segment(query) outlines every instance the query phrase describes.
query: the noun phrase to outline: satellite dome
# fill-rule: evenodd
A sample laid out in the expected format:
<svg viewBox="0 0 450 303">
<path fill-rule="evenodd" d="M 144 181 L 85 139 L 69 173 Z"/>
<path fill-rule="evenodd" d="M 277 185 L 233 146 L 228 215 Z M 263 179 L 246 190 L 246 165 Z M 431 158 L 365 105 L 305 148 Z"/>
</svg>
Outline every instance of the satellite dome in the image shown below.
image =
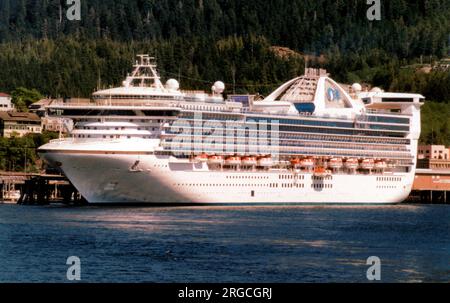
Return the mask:
<svg viewBox="0 0 450 303">
<path fill-rule="evenodd" d="M 371 89 L 371 92 L 378 93 L 380 93 L 384 91 L 382 89 L 378 87 L 375 87 Z"/>
<path fill-rule="evenodd" d="M 165 84 L 166 89 L 171 90 L 178 90 L 180 87 L 179 82 L 177 80 L 173 79 L 169 79 L 166 83 L 166 86 Z"/>
<path fill-rule="evenodd" d="M 356 92 L 360 92 L 362 91 L 362 87 L 361 84 L 357 83 L 354 83 L 352 86 L 353 91 Z"/>
<path fill-rule="evenodd" d="M 225 88 L 225 84 L 223 82 L 219 81 L 217 81 L 216 83 L 215 81 L 213 88 L 212 86 L 212 91 L 217 94 L 222 94 L 224 92 Z"/>
</svg>

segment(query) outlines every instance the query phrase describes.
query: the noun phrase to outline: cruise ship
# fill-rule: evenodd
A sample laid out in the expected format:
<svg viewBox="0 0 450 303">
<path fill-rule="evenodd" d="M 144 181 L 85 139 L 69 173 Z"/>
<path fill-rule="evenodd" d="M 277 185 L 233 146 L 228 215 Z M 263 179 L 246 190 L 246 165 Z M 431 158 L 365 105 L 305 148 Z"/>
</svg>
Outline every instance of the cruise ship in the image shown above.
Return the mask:
<svg viewBox="0 0 450 303">
<path fill-rule="evenodd" d="M 82 102 L 77 100 L 53 101 L 46 109 L 47 116 L 60 118 L 70 129 L 70 135 L 51 142 L 39 148 L 39 155 L 51 165 L 60 168 L 85 199 L 91 203 L 120 203 L 191 204 L 393 204 L 403 202 L 411 191 L 415 174 L 417 148 L 421 129 L 420 109 L 425 97 L 418 94 L 389 93 L 376 88 L 369 91 L 356 84 L 347 87 L 332 80 L 325 70 L 307 68 L 304 75 L 286 82 L 267 97 L 254 100 L 236 97 L 224 98 L 225 84 L 219 81 L 212 86 L 211 93 L 181 90 L 178 80 L 169 79 L 164 85 L 158 73 L 154 58 L 147 55 L 139 55 L 133 70 L 120 87 L 97 91 L 90 99 Z"/>
</svg>

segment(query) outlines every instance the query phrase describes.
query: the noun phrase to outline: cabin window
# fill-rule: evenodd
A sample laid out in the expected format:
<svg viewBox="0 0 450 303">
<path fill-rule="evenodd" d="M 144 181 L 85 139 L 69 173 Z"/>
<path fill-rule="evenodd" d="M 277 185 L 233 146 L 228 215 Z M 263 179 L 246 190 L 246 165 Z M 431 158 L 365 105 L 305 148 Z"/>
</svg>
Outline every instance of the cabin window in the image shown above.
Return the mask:
<svg viewBox="0 0 450 303">
<path fill-rule="evenodd" d="M 384 98 L 383 97 L 382 102 L 410 102 L 410 103 L 414 102 L 414 99 L 412 98 Z"/>
</svg>

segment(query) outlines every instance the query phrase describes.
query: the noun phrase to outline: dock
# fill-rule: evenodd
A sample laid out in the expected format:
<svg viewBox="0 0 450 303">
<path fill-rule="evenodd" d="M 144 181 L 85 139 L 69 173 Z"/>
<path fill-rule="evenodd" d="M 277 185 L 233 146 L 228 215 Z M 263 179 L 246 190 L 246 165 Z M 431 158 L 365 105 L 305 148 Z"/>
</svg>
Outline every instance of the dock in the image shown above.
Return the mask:
<svg viewBox="0 0 450 303">
<path fill-rule="evenodd" d="M 450 169 L 417 169 L 414 183 L 412 192 L 407 202 L 418 203 L 441 204 L 450 204 Z"/>
<path fill-rule="evenodd" d="M 15 203 L 20 197 L 21 189 L 25 183 L 31 176 L 31 174 L 19 173 L 4 172 L 0 172 L 0 203 Z"/>
<path fill-rule="evenodd" d="M 33 174 L 10 172 L 4 173 L 0 173 L 0 203 L 15 203 L 23 205 L 47 205 L 51 203 L 59 203 L 77 205 L 84 205 L 86 202 L 66 177 L 62 175 L 40 174 Z"/>
</svg>

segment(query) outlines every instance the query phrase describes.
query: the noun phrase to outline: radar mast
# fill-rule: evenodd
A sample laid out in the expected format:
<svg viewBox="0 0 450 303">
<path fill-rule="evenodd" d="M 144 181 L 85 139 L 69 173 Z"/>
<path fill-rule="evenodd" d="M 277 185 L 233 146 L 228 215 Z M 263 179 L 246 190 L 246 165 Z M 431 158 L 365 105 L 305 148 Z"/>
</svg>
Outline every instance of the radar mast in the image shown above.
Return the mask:
<svg viewBox="0 0 450 303">
<path fill-rule="evenodd" d="M 155 58 L 150 56 L 146 54 L 141 54 L 137 55 L 138 60 L 135 63 L 133 72 L 129 75 L 123 83 L 123 87 L 152 87 L 156 89 L 164 90 L 164 87 L 157 72 L 156 67 Z"/>
</svg>

